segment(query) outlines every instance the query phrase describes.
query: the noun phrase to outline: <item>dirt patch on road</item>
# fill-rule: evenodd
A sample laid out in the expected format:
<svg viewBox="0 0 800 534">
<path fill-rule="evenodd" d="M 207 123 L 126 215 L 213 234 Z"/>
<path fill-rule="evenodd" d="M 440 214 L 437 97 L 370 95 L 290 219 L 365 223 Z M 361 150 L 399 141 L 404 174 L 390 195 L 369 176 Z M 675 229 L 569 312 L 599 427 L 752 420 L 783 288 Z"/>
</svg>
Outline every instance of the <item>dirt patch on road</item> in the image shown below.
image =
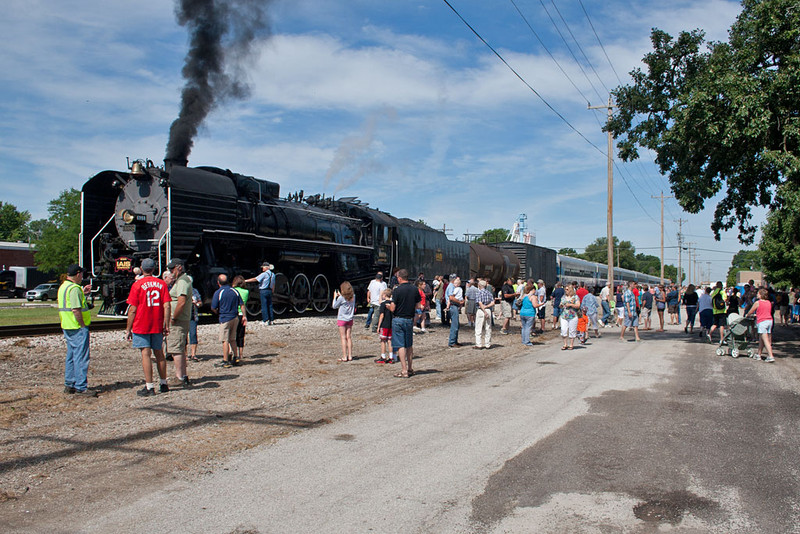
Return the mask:
<svg viewBox="0 0 800 534">
<path fill-rule="evenodd" d="M 375 364 L 380 348 L 377 336 L 364 329 L 361 317 L 354 330 L 354 362 L 336 362 L 341 355 L 335 318 L 304 317 L 279 321 L 275 326 L 250 323 L 244 365 L 227 369 L 213 367 L 221 359 L 214 325 L 200 327 L 199 363 L 189 362 L 189 374 L 196 384 L 190 389 L 183 389 L 171 378 L 172 391 L 149 398 L 138 398 L 134 392 L 144 384 L 139 356 L 119 332 L 93 333 L 89 385 L 101 393 L 97 399 L 84 399 L 62 393 L 64 344 L 59 336 L 0 342 L 0 374 L 3 384 L 0 399 L 0 523 L 4 530 L 63 531 L 73 520 L 127 502 L 176 478 L 190 481 L 220 465 L 229 454 L 273 441 L 290 434 L 322 425 L 368 405 L 389 402 L 400 396 L 451 381 L 517 357 L 534 357 L 546 341 L 558 335 L 550 330 L 538 338 L 535 347 L 522 347 L 517 322 L 513 335 L 494 334 L 491 350 L 473 350 L 473 331 L 462 325 L 460 348 L 447 349 L 447 330 L 439 326 L 415 337 L 415 378 L 393 379 L 400 366 Z"/>
</svg>

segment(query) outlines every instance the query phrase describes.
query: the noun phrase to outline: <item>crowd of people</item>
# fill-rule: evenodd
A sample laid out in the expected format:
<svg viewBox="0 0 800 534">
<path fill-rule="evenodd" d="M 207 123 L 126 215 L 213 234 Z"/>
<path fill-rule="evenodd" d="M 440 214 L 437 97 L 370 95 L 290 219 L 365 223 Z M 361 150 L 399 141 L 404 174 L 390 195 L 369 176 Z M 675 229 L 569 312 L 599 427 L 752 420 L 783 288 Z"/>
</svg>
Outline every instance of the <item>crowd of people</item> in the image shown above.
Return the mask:
<svg viewBox="0 0 800 534">
<path fill-rule="evenodd" d="M 546 307 L 550 304 L 553 329 L 559 329 L 563 342 L 561 350 L 573 350 L 577 341 L 584 345 L 591 335 L 599 339 L 603 328 L 619 328 L 619 338 L 624 340 L 629 330 L 636 342 L 641 341 L 640 330 L 665 331 L 665 325 L 683 325 L 685 334 L 694 335 L 697 322 L 700 337 L 712 342 L 718 337 L 720 345 L 725 342 L 725 331 L 731 316 L 754 318 L 755 323 L 749 336 L 751 341 L 760 343 L 753 357 L 774 363 L 771 334 L 776 312 L 782 325 L 800 321 L 800 288 L 780 292 L 768 287 L 757 288 L 752 281 L 744 286 L 743 296 L 735 286 L 725 289 L 721 282 L 700 289 L 692 284 L 680 287 L 675 284 L 641 284 L 631 281 L 614 288 L 608 283 L 599 292 L 581 282 L 557 283 L 549 292 L 543 280 L 506 280 L 497 292 L 486 279 L 470 278 L 462 285 L 462 279 L 456 274 L 435 276 L 430 285 L 421 272 L 415 283 L 420 298 L 415 314 L 414 333 L 424 333 L 432 318 L 439 318 L 443 326 L 449 328 L 448 347 L 460 347 L 459 332 L 462 326 L 457 318 L 463 313 L 467 327 L 474 329 L 474 350 L 491 349 L 492 331 L 497 323 L 501 334 L 509 334 L 512 319 L 519 318 L 522 345 L 531 347 L 533 338 L 549 328 Z M 364 327 L 369 329 L 374 310 L 382 317 L 387 316 L 387 304 L 392 299 L 392 288 L 398 285 L 394 276 L 387 286 L 383 273 L 378 273 L 367 289 L 371 307 Z M 392 363 L 396 361 L 393 351 L 386 352 L 391 336 L 390 321 L 381 322 L 381 356 L 376 363 Z M 681 317 L 681 309 L 685 309 L 685 324 Z"/>
<path fill-rule="evenodd" d="M 559 329 L 563 342 L 560 350 L 574 350 L 576 340 L 584 345 L 591 334 L 601 338 L 601 329 L 618 327 L 621 340 L 629 329 L 637 342 L 641 341 L 640 330 L 664 331 L 664 325 L 683 325 L 685 334 L 693 335 L 699 319 L 699 335 L 712 342 L 717 334 L 722 345 L 730 318 L 753 317 L 755 322 L 748 336 L 759 343 L 755 358 L 774 363 L 772 332 L 777 312 L 779 324 L 800 323 L 800 287 L 781 292 L 767 287 L 756 287 L 752 280 L 740 290 L 718 282 L 712 287 L 638 284 L 632 281 L 614 288 L 608 283 L 597 293 L 580 282 L 557 283 L 549 291 L 543 280 L 508 278 L 498 290 L 483 278 L 469 278 L 464 283 L 456 273 L 435 276 L 429 283 L 422 272 L 412 281 L 406 269 L 396 269 L 387 282 L 382 271 L 367 286 L 368 309 L 364 327 L 377 334 L 381 356 L 374 361 L 380 364 L 401 363 L 401 370 L 393 375 L 401 379 L 413 376 L 413 335 L 426 333 L 435 319 L 448 329 L 448 348 L 458 348 L 462 313 L 467 327 L 474 330 L 474 350 L 492 349 L 492 333 L 498 324 L 501 335 L 509 335 L 512 320 L 519 318 L 521 344 L 526 347 L 551 324 L 553 330 Z M 155 261 L 146 258 L 135 271 L 137 277 L 129 293 L 126 338 L 141 355 L 145 386 L 136 393 L 144 397 L 156 395 L 152 362 L 155 358 L 160 393 L 168 392 L 167 361 L 174 361 L 175 378 L 185 389 L 193 386 L 187 372 L 187 360 L 197 361 L 197 330 L 200 296 L 180 259 L 171 260 L 161 277 L 155 276 Z M 236 275 L 230 285 L 227 274 L 217 275 L 218 288 L 211 299 L 211 309 L 218 317 L 222 359 L 216 366 L 226 368 L 242 364 L 247 322 L 248 283 L 258 283 L 262 307 L 262 322 L 274 325 L 272 302 L 275 278 L 270 262 L 263 262 L 261 275 L 248 279 Z M 97 396 L 87 386 L 90 310 L 87 298 L 89 287 L 82 284 L 84 269 L 72 264 L 58 294 L 58 309 L 67 346 L 64 393 L 86 396 Z M 358 302 L 352 285 L 345 280 L 333 294 L 331 305 L 336 311 L 342 354 L 339 362 L 353 361 L 352 331 Z M 546 318 L 549 303 L 552 323 Z M 685 324 L 681 318 L 681 307 L 685 310 Z"/>
</svg>

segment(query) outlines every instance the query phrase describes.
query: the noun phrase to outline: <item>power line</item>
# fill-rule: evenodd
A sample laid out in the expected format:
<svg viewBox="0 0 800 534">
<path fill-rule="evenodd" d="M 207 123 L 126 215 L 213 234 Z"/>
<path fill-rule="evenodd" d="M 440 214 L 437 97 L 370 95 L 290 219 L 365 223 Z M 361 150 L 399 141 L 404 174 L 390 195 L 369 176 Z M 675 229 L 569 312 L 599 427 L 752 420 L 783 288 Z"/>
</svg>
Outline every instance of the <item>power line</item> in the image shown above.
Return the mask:
<svg viewBox="0 0 800 534">
<path fill-rule="evenodd" d="M 552 16 L 542 0 L 539 1 L 551 22 L 562 40 L 570 54 L 573 58 L 579 69 L 597 95 L 600 100 L 604 100 L 586 73 L 583 67 L 566 40 Z"/>
<path fill-rule="evenodd" d="M 582 1 L 583 0 L 578 0 L 580 5 L 599 44 L 606 58 L 620 85 L 623 85 L 623 83 L 616 71 L 613 64 L 610 59 L 600 39 L 588 13 Z"/>
<path fill-rule="evenodd" d="M 517 12 L 549 56 L 576 90 L 588 103 L 589 99 L 584 94 L 567 73 L 532 26 L 528 20 L 519 8 L 514 0 L 510 0 L 511 4 L 513 5 Z"/>
<path fill-rule="evenodd" d="M 550 0 L 552 4 L 570 35 L 581 53 L 598 80 L 600 84 L 604 89 L 606 93 L 610 93 L 610 91 L 605 85 L 593 65 L 591 61 L 586 54 L 572 31 L 569 25 L 564 18 L 557 6 L 554 0 Z"/>
<path fill-rule="evenodd" d="M 496 57 L 501 60 L 506 67 L 521 81 L 555 114 L 571 129 L 602 155 L 607 155 L 575 127 L 559 112 L 539 93 L 503 58 L 504 57 L 488 43 L 462 16 L 450 3 L 448 0 L 442 0 L 480 41 L 495 54 Z"/>
<path fill-rule="evenodd" d="M 608 158 L 608 154 L 601 149 L 590 140 L 574 126 L 519 74 L 492 45 L 487 42 L 480 34 L 458 11 L 448 0 L 442 0 L 472 33 L 528 88 L 532 92 L 557 116 L 571 129 L 581 137 L 585 141 L 602 155 Z M 620 171 L 624 183 L 637 203 L 643 211 L 654 223 L 659 224 L 649 213 L 638 198 L 625 177 Z M 616 162 L 613 163 L 615 167 L 619 168 Z"/>
</svg>

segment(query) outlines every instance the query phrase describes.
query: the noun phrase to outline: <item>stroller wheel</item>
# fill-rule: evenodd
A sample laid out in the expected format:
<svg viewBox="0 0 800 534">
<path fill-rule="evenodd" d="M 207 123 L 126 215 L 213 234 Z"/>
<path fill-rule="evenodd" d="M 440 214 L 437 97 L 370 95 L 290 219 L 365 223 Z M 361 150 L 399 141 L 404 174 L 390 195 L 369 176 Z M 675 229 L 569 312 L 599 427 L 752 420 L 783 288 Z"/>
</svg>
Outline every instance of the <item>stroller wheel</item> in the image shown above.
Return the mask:
<svg viewBox="0 0 800 534">
<path fill-rule="evenodd" d="M 735 348 L 733 350 L 732 348 L 730 355 L 734 358 L 738 358 L 739 356 L 739 350 Z"/>
<path fill-rule="evenodd" d="M 718 347 L 716 350 L 716 355 L 719 356 L 723 356 L 725 353 L 725 349 L 721 347 Z"/>
</svg>

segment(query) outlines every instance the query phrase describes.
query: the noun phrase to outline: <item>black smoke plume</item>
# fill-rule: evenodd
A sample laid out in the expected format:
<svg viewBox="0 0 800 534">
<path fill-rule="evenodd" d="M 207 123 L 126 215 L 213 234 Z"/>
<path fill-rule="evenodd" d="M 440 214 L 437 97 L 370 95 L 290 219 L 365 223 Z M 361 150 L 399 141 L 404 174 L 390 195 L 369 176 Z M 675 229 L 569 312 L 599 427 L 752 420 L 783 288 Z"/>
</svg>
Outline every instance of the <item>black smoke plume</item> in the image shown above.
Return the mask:
<svg viewBox="0 0 800 534">
<path fill-rule="evenodd" d="M 190 34 L 190 47 L 182 72 L 186 82 L 181 94 L 181 109 L 178 117 L 171 126 L 166 153 L 166 160 L 185 163 L 193 146 L 194 138 L 203 122 L 216 105 L 230 98 L 241 99 L 249 96 L 249 89 L 245 80 L 245 69 L 254 59 L 253 49 L 256 42 L 268 37 L 270 33 L 266 9 L 272 0 L 178 0 L 176 7 L 176 17 L 180 25 L 188 27 Z"/>
</svg>

